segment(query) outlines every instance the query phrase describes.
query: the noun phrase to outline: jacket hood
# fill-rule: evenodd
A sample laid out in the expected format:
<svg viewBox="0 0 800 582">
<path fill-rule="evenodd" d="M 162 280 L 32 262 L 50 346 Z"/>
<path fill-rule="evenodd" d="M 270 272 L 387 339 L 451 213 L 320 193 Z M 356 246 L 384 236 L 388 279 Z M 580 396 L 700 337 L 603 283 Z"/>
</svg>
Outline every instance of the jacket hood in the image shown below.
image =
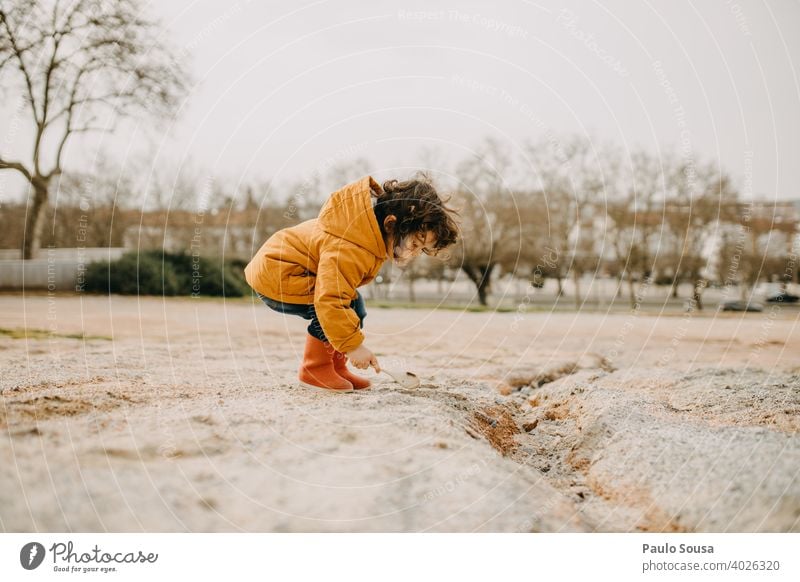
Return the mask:
<svg viewBox="0 0 800 582">
<path fill-rule="evenodd" d="M 364 248 L 380 259 L 385 261 L 387 250 L 373 209 L 371 189 L 381 191 L 379 184 L 370 176 L 366 176 L 347 185 L 330 195 L 320 211 L 318 219 L 318 224 L 325 232 Z"/>
</svg>

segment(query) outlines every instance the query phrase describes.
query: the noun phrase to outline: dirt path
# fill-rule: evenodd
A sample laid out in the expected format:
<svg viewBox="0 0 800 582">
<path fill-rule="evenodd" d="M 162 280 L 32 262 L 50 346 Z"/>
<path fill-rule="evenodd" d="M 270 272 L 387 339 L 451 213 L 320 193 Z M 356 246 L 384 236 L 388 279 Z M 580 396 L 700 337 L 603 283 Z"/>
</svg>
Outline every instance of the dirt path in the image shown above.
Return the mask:
<svg viewBox="0 0 800 582">
<path fill-rule="evenodd" d="M 3 371 L 0 386 L 0 530 L 22 531 L 800 531 L 800 335 L 795 311 L 721 317 L 487 313 L 372 309 L 366 321 L 369 345 L 389 364 L 411 367 L 424 381 L 418 390 L 405 390 L 380 378 L 367 394 L 333 395 L 292 386 L 304 336 L 303 322 L 271 313 L 259 304 L 181 299 L 0 297 L 0 355 Z"/>
</svg>

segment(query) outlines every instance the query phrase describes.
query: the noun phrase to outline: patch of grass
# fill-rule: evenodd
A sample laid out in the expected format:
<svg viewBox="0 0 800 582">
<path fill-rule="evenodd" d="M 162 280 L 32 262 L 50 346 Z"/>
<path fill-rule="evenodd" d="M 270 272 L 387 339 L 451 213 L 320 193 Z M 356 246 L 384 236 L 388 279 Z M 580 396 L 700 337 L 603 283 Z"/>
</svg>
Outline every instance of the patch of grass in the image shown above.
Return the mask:
<svg viewBox="0 0 800 582">
<path fill-rule="evenodd" d="M 0 335 L 4 335 L 13 339 L 44 339 L 50 336 L 50 332 L 44 330 L 20 328 L 12 329 L 0 328 Z"/>
<path fill-rule="evenodd" d="M 420 309 L 433 310 L 431 309 L 476 312 L 498 312 L 502 313 L 516 311 L 513 308 L 500 306 L 496 307 L 476 305 L 452 304 L 440 304 L 428 302 L 411 302 L 368 300 L 367 306 L 384 309 L 390 309 L 394 308 L 401 309 Z"/>
<path fill-rule="evenodd" d="M 114 339 L 109 336 L 90 334 L 86 334 L 84 331 L 79 333 L 69 334 L 55 334 L 54 333 L 55 337 L 60 337 L 72 339 L 87 340 L 100 340 L 111 341 Z"/>
<path fill-rule="evenodd" d="M 37 339 L 35 340 L 54 338 L 61 338 L 83 340 L 102 340 L 111 341 L 112 337 L 100 335 L 88 335 L 83 332 L 75 333 L 62 334 L 46 330 L 31 328 L 30 329 L 22 328 L 9 329 L 5 328 L 0 328 L 0 335 L 8 337 L 12 339 Z"/>
</svg>

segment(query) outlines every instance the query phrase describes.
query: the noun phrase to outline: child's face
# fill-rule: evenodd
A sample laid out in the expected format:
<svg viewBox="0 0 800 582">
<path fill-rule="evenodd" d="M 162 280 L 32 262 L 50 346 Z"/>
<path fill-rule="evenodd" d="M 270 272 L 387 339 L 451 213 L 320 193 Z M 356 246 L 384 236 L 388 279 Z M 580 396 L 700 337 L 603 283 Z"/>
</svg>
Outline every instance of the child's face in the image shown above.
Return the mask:
<svg viewBox="0 0 800 582">
<path fill-rule="evenodd" d="M 422 253 L 429 254 L 434 254 L 435 235 L 429 231 L 422 233 L 416 233 L 410 234 L 400 240 L 396 240 L 392 236 L 390 242 L 390 257 L 394 264 L 400 267 L 406 267 L 411 261 Z"/>
</svg>

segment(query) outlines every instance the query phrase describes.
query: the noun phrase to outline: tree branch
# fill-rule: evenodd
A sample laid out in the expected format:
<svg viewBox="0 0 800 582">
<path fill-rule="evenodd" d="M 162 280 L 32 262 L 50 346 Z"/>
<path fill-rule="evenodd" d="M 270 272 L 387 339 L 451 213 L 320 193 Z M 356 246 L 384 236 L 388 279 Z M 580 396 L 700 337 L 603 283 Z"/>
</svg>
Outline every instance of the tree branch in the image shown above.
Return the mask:
<svg viewBox="0 0 800 582">
<path fill-rule="evenodd" d="M 7 33 L 13 55 L 17 60 L 21 71 L 25 79 L 28 94 L 30 101 L 31 107 L 36 123 L 40 124 L 39 116 L 34 95 L 32 80 L 25 63 L 22 57 L 25 50 L 20 48 L 13 32 L 7 18 L 6 10 L 0 9 L 0 18 Z"/>
<path fill-rule="evenodd" d="M 52 53 L 50 57 L 49 63 L 44 73 L 44 92 L 42 117 L 41 121 L 43 126 L 47 126 L 47 121 L 50 102 L 50 98 L 51 82 L 53 73 L 57 67 L 57 55 L 61 40 L 60 34 L 56 29 L 58 2 L 56 0 L 53 10 L 53 31 L 52 35 L 53 41 L 53 46 Z"/>
<path fill-rule="evenodd" d="M 18 171 L 24 175 L 29 182 L 32 182 L 33 180 L 31 172 L 20 162 L 15 162 L 4 160 L 0 157 L 0 170 L 7 169 L 13 169 Z"/>
<path fill-rule="evenodd" d="M 80 79 L 89 69 L 85 66 L 80 69 L 76 75 L 75 81 L 70 92 L 70 101 L 65 110 L 67 116 L 65 132 L 60 141 L 57 150 L 54 167 L 48 175 L 51 176 L 62 172 L 62 158 L 64 149 L 69 137 L 73 132 L 72 122 L 75 106 L 79 103 L 76 99 L 77 93 L 80 86 Z M 59 112 L 58 116 L 62 115 Z"/>
<path fill-rule="evenodd" d="M 79 99 L 71 99 L 69 104 L 50 117 L 47 124 L 52 124 L 63 116 L 68 115 L 71 110 L 80 105 L 97 104 L 101 103 L 111 107 L 114 105 L 114 101 L 119 100 L 123 100 L 129 98 L 133 98 L 137 95 L 131 90 L 130 92 L 114 93 L 110 93 L 98 96 Z"/>
</svg>

